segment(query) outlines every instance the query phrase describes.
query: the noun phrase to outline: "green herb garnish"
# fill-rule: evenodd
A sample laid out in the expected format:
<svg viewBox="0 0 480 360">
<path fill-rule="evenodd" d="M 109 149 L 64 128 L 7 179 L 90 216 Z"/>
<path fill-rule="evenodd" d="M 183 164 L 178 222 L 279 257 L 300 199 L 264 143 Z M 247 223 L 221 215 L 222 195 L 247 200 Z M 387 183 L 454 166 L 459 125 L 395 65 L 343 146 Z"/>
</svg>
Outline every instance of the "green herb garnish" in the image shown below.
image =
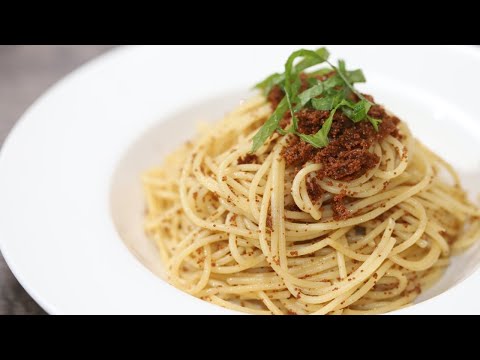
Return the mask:
<svg viewBox="0 0 480 360">
<path fill-rule="evenodd" d="M 345 115 L 354 122 L 357 123 L 366 119 L 368 113 L 372 105 L 371 103 L 365 100 L 362 100 L 357 103 L 353 103 L 345 100 L 342 103 L 342 110 Z"/>
<path fill-rule="evenodd" d="M 314 109 L 319 110 L 329 111 L 333 109 L 335 101 L 334 97 L 324 97 L 322 98 L 312 99 L 312 105 Z"/>
<path fill-rule="evenodd" d="M 294 67 L 294 73 L 298 74 L 303 71 L 311 67 L 319 64 L 317 59 L 325 59 L 321 62 L 323 62 L 328 59 L 330 55 L 328 51 L 324 48 L 321 48 L 315 51 L 303 50 L 312 53 L 316 53 L 317 57 L 316 58 L 312 58 L 311 54 L 307 56 Z M 274 86 L 279 85 L 284 88 L 285 77 L 285 73 L 280 74 L 276 73 L 271 75 L 261 82 L 255 85 L 255 88 L 260 89 L 266 96 L 271 91 Z M 331 69 L 324 69 L 319 71 L 324 71 L 329 70 L 325 73 L 331 72 Z"/>
<path fill-rule="evenodd" d="M 382 123 L 382 120 L 373 118 L 369 116 L 367 116 L 367 117 L 369 121 L 377 132 L 379 131 L 378 125 Z"/>
<path fill-rule="evenodd" d="M 320 130 L 314 135 L 297 134 L 301 139 L 309 143 L 313 146 L 319 148 L 327 146 L 329 144 L 328 135 L 330 131 L 333 122 L 333 118 L 340 105 L 334 108 Z"/>
<path fill-rule="evenodd" d="M 354 88 L 354 84 L 366 82 L 365 76 L 361 70 L 348 71 L 344 61 L 340 60 L 337 67 L 328 61 L 330 54 L 324 47 L 314 51 L 302 49 L 291 54 L 286 63 L 284 73 L 275 73 L 256 85 L 264 94 L 268 95 L 275 86 L 279 86 L 284 91 L 285 96 L 272 115 L 265 123 L 253 139 L 252 153 L 256 152 L 275 131 L 283 135 L 290 133 L 296 134 L 304 141 L 317 148 L 326 147 L 329 143 L 329 134 L 335 113 L 340 110 L 350 119 L 354 122 L 369 121 L 377 132 L 381 120 L 375 119 L 367 115 L 373 104 Z M 296 114 L 304 108 L 312 108 L 317 110 L 330 111 L 329 116 L 320 130 L 315 135 L 306 135 L 298 132 L 298 121 Z M 292 117 L 292 126 L 286 131 L 279 126 L 281 120 L 285 115 L 289 110 Z M 299 94 L 302 83 L 300 76 L 302 72 L 306 73 L 306 80 L 307 88 Z M 324 68 L 306 72 L 308 69 L 324 63 L 329 64 L 330 68 Z M 361 100 L 355 104 L 350 99 L 353 93 Z M 329 78 L 322 82 L 315 77 L 324 76 L 329 74 Z M 295 65 L 294 63 L 298 58 L 302 59 Z"/>
<path fill-rule="evenodd" d="M 288 109 L 288 103 L 285 97 L 279 104 L 276 109 L 272 115 L 265 123 L 262 127 L 253 138 L 252 153 L 257 151 L 274 132 L 279 128 L 279 124 L 281 120 L 284 116 Z"/>
</svg>

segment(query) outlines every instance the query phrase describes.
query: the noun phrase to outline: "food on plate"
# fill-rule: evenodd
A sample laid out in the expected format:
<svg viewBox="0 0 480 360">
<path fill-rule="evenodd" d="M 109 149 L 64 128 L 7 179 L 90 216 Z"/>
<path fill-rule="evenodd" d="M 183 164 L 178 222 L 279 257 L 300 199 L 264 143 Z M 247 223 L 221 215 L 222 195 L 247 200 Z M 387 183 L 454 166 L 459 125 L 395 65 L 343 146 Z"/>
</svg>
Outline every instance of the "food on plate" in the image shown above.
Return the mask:
<svg viewBox="0 0 480 360">
<path fill-rule="evenodd" d="M 256 86 L 260 93 L 242 104 L 218 123 L 205 130 L 170 155 L 162 166 L 147 171 L 142 177 L 147 207 L 144 232 L 156 243 L 171 284 L 201 299 L 231 309 L 253 314 L 367 314 L 386 313 L 410 305 L 426 289 L 436 282 L 449 264 L 452 255 L 469 247 L 480 235 L 480 209 L 470 202 L 453 168 L 411 135 L 407 125 L 372 97 L 357 90 L 355 84 L 367 81 L 361 70 L 349 70 L 343 60 L 333 65 L 326 48 L 314 51 L 298 50 L 288 58 L 283 72 L 272 75 Z"/>
</svg>

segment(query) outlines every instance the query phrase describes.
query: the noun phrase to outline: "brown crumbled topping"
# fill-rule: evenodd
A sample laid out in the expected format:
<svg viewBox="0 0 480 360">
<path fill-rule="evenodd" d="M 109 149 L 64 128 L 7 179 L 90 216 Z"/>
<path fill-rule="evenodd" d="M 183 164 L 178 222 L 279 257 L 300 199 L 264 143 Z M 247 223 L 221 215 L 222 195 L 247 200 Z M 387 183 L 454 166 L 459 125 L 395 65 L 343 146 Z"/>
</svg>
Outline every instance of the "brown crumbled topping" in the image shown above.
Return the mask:
<svg viewBox="0 0 480 360">
<path fill-rule="evenodd" d="M 314 147 L 307 143 L 300 140 L 298 137 L 295 136 L 288 139 L 288 146 L 282 150 L 282 155 L 286 162 L 288 166 L 300 166 L 307 162 L 314 157 L 317 151 Z"/>
<path fill-rule="evenodd" d="M 330 115 L 330 111 L 323 111 L 311 109 L 303 109 L 298 112 L 297 116 L 298 120 L 298 131 L 303 134 L 310 135 L 314 134 L 318 132 L 320 128 L 319 124 L 324 122 Z M 333 123 L 332 125 L 332 131 L 333 129 Z"/>
<path fill-rule="evenodd" d="M 288 166 L 300 167 L 308 162 L 322 164 L 323 168 L 319 173 L 319 178 L 328 177 L 336 180 L 349 181 L 359 178 L 377 165 L 380 160 L 377 156 L 369 151 L 373 144 L 381 141 L 390 135 L 401 139 L 397 125 L 401 122 L 397 117 L 389 115 L 381 105 L 373 105 L 369 112 L 370 117 L 382 120 L 378 133 L 368 121 L 355 123 L 349 119 L 340 111 L 335 114 L 329 135 L 330 143 L 327 147 L 318 149 L 294 136 L 289 139 L 288 145 L 281 153 Z M 298 131 L 303 134 L 310 135 L 318 133 L 331 112 L 322 110 L 308 109 L 302 109 L 297 113 L 298 123 Z M 278 87 L 274 87 L 268 97 L 274 109 L 284 96 L 283 91 Z M 283 129 L 291 123 L 291 116 L 288 111 L 280 125 Z M 364 95 L 369 101 L 374 102 L 373 96 Z"/>
<path fill-rule="evenodd" d="M 332 208 L 334 215 L 334 220 L 336 221 L 345 220 L 351 217 L 351 212 L 346 208 L 344 201 L 345 196 L 346 198 L 346 193 L 347 192 L 343 191 L 338 195 L 336 195 L 333 199 L 332 204 Z"/>
<path fill-rule="evenodd" d="M 306 180 L 307 192 L 309 196 L 313 203 L 317 202 L 320 198 L 322 198 L 324 192 L 320 185 L 318 183 L 315 178 L 310 178 Z"/>
<path fill-rule="evenodd" d="M 291 121 L 291 113 L 289 112 L 287 112 L 280 122 L 279 126 L 283 129 L 286 129 L 289 125 Z"/>
<path fill-rule="evenodd" d="M 269 214 L 266 219 L 266 228 L 270 230 L 271 231 L 273 231 L 272 218 Z"/>
<path fill-rule="evenodd" d="M 242 157 L 237 160 L 238 165 L 249 164 L 258 164 L 259 162 L 259 160 L 257 156 L 253 154 L 246 154 L 246 155 Z"/>
<path fill-rule="evenodd" d="M 285 95 L 284 93 L 278 85 L 275 85 L 270 92 L 267 97 L 267 100 L 270 102 L 273 109 L 276 109 L 279 104 Z"/>
</svg>

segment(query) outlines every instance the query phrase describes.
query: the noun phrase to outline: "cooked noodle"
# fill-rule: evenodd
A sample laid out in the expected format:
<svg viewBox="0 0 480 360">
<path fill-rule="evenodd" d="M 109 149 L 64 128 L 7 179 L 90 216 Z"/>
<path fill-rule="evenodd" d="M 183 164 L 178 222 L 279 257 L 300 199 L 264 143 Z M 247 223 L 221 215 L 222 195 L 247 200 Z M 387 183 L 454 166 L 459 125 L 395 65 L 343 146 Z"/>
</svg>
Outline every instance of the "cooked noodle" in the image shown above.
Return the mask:
<svg viewBox="0 0 480 360">
<path fill-rule="evenodd" d="M 438 280 L 454 252 L 468 248 L 480 235 L 480 210 L 469 202 L 453 168 L 412 137 L 405 123 L 400 123 L 401 141 L 390 135 L 370 149 L 382 159 L 376 167 L 357 179 L 347 182 L 315 177 L 323 165 L 308 163 L 300 170 L 288 167 L 281 155 L 289 136 L 274 135 L 257 151 L 258 164 L 238 164 L 238 160 L 250 152 L 252 138 L 272 112 L 271 106 L 262 95 L 243 104 L 219 123 L 204 132 L 193 142 L 183 146 L 167 158 L 163 166 L 146 172 L 142 178 L 147 201 L 146 232 L 156 243 L 171 284 L 199 298 L 230 309 L 253 314 L 370 314 L 385 313 L 410 305 L 420 293 Z M 334 221 L 331 198 L 345 191 L 353 201 L 346 205 L 352 216 L 345 220 Z M 307 181 L 314 177 L 324 191 L 320 200 L 312 200 L 307 189 Z"/>
</svg>

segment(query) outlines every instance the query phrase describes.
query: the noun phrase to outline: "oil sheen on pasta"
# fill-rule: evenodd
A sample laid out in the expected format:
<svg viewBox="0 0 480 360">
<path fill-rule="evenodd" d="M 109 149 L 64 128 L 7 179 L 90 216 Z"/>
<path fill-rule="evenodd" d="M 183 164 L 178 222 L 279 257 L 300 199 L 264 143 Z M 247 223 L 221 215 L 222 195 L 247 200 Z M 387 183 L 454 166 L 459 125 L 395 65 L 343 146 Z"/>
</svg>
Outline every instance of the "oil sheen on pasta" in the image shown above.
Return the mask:
<svg viewBox="0 0 480 360">
<path fill-rule="evenodd" d="M 480 210 L 469 202 L 452 167 L 415 139 L 404 122 L 398 121 L 394 131 L 367 144 L 367 153 L 340 156 L 339 172 L 329 171 L 331 157 L 317 154 L 328 151 L 310 147 L 294 134 L 274 133 L 251 155 L 252 139 L 271 116 L 283 95 L 275 96 L 273 87 L 268 95 L 259 95 L 245 102 L 217 124 L 205 129 L 194 139 L 170 155 L 160 167 L 147 171 L 142 177 L 147 207 L 144 231 L 156 243 L 171 284 L 206 301 L 234 310 L 254 314 L 369 314 L 386 313 L 412 304 L 416 297 L 439 278 L 455 252 L 467 249 L 480 235 Z M 363 169 L 347 161 L 356 155 L 377 160 Z M 308 121 L 299 112 L 299 133 L 313 133 L 319 129 L 305 130 Z M 286 114 L 283 125 L 287 130 L 291 123 Z M 330 133 L 330 145 L 335 143 L 335 133 Z"/>
</svg>

